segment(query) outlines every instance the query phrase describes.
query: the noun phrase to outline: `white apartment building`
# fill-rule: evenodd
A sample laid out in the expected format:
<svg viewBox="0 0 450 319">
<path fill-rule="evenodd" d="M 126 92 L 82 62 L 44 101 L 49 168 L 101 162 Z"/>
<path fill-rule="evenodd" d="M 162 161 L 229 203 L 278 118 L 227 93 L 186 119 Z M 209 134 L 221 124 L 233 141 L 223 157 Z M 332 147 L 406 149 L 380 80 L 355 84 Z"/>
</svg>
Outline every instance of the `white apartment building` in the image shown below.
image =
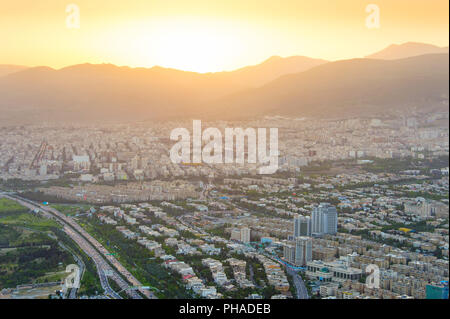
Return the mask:
<svg viewBox="0 0 450 319">
<path fill-rule="evenodd" d="M 243 228 L 241 228 L 240 232 L 241 236 L 240 241 L 244 243 L 250 243 L 251 239 L 250 241 L 251 230 L 249 228 L 245 227 Z"/>
</svg>

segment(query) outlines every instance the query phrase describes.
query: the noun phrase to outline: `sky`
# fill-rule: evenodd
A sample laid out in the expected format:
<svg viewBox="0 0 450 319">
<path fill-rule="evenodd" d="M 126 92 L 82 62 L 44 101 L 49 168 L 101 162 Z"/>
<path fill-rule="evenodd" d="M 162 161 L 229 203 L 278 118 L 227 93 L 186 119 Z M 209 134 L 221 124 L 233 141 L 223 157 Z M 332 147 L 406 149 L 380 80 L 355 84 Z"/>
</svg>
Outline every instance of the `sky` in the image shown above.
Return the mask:
<svg viewBox="0 0 450 319">
<path fill-rule="evenodd" d="M 380 50 L 393 43 L 422 42 L 448 47 L 449 35 L 449 2 L 445 0 L 260 0 L 100 0 L 0 0 L 0 64 L 14 64 L 32 66 L 47 66 L 58 68 L 81 63 L 109 63 L 134 67 L 151 67 L 155 65 L 197 72 L 213 72 L 236 69 L 244 66 L 257 64 L 275 55 L 284 57 L 298 55 L 334 60 L 362 57 Z M 365 12 L 368 4 L 375 4 L 379 9 L 379 27 L 369 28 L 365 20 L 375 11 Z"/>
</svg>

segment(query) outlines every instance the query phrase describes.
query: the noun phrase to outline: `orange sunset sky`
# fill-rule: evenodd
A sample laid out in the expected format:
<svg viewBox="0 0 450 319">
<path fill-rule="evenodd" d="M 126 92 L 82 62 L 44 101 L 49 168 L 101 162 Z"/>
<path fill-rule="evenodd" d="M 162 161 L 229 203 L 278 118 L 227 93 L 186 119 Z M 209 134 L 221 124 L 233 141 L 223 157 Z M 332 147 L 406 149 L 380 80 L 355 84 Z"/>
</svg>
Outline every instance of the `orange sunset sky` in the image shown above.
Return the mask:
<svg viewBox="0 0 450 319">
<path fill-rule="evenodd" d="M 273 55 L 286 56 L 301 55 L 332 60 L 361 57 L 382 49 L 391 44 L 413 41 L 448 46 L 449 4 L 447 0 L 284 0 L 227 0 L 223 1 L 177 0 L 113 0 L 0 0 L 0 64 L 16 64 L 32 66 L 45 65 L 57 68 L 85 62 L 150 67 L 155 65 L 199 72 L 211 72 L 235 69 L 244 66 L 259 63 Z M 66 5 L 75 3 L 80 8 L 80 29 L 69 29 L 66 25 Z M 369 14 L 364 10 L 370 2 L 380 7 L 380 29 L 367 29 L 365 22 Z"/>
</svg>

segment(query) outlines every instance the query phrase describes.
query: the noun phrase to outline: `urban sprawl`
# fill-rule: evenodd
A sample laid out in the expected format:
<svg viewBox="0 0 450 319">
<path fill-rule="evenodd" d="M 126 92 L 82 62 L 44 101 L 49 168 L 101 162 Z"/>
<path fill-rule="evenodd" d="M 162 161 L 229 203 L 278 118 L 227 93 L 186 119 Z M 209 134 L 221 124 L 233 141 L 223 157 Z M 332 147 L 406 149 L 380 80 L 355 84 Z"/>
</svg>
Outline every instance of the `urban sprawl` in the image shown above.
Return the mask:
<svg viewBox="0 0 450 319">
<path fill-rule="evenodd" d="M 279 132 L 279 168 L 275 174 L 258 175 L 258 164 L 238 164 L 172 163 L 169 153 L 174 142 L 169 139 L 172 128 L 192 126 L 188 120 L 154 123 L 79 125 L 37 124 L 29 127 L 0 127 L 0 198 L 25 206 L 31 215 L 54 220 L 62 227 L 63 233 L 80 247 L 77 256 L 88 255 L 94 266 L 84 265 L 85 273 L 90 270 L 99 283 L 95 292 L 80 292 L 64 290 L 61 298 L 260 298 L 397 299 L 448 298 L 449 190 L 449 144 L 448 113 L 412 114 L 387 117 L 321 120 L 274 117 L 238 123 L 220 121 L 203 123 L 203 127 L 277 127 Z M 0 289 L 0 298 L 13 298 L 22 287 L 11 286 Z M 376 286 L 368 282 L 376 275 Z M 376 268 L 376 274 L 367 271 Z"/>
</svg>

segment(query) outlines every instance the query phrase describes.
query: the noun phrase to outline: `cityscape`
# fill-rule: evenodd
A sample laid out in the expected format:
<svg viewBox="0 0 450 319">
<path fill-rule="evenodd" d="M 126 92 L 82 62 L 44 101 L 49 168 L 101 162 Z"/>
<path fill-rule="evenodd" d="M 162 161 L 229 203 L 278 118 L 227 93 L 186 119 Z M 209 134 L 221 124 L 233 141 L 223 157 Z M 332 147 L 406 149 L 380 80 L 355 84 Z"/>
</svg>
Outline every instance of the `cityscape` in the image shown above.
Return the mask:
<svg viewBox="0 0 450 319">
<path fill-rule="evenodd" d="M 256 164 L 172 164 L 167 156 L 171 143 L 167 138 L 172 126 L 180 123 L 142 123 L 135 125 L 63 127 L 51 124 L 4 129 L 1 150 L 2 203 L 6 207 L 20 205 L 38 220 L 49 218 L 61 225 L 63 234 L 79 245 L 80 252 L 73 252 L 73 257 L 80 262 L 93 280 L 80 288 L 86 293 L 79 295 L 69 289 L 64 296 L 84 298 L 300 298 L 358 298 L 425 298 L 446 293 L 448 277 L 448 125 L 448 112 L 430 115 L 416 114 L 395 118 L 384 118 L 311 121 L 304 119 L 268 118 L 247 123 L 249 127 L 272 126 L 279 127 L 279 169 L 275 175 L 258 175 Z M 31 289 L 28 281 L 2 290 L 2 298 L 16 298 Z M 379 288 L 367 288 L 367 265 L 376 265 L 379 272 Z M 154 272 L 171 278 L 170 286 L 165 287 Z M 9 218 L 14 225 L 28 222 Z M 229 123 L 207 123 L 219 127 Z"/>
<path fill-rule="evenodd" d="M 160 26 L 156 21 L 144 39 L 167 51 L 144 51 L 115 28 L 117 44 L 108 43 L 108 33 L 100 33 L 90 18 L 103 16 L 83 0 L 62 9 L 64 31 L 55 30 L 55 39 L 72 31 L 73 40 L 83 44 L 76 53 L 64 40 L 51 54 L 38 46 L 32 56 L 17 53 L 5 33 L 7 48 L 0 57 L 0 93 L 0 299 L 95 300 L 144 299 L 197 300 L 285 300 L 304 305 L 314 299 L 370 300 L 448 299 L 449 261 L 449 143 L 448 2 L 437 1 L 425 12 L 424 4 L 414 3 L 410 12 L 436 21 L 423 37 L 411 31 L 423 26 L 415 20 L 394 38 L 373 15 L 385 13 L 404 16 L 384 1 L 364 8 L 353 0 L 344 0 L 341 8 L 354 8 L 346 17 L 349 25 L 361 24 L 348 41 L 338 45 L 319 31 L 315 31 L 328 56 L 304 35 L 304 52 L 296 45 L 284 46 L 282 41 L 293 43 L 299 36 L 288 31 L 301 26 L 285 10 L 306 6 L 304 1 L 283 1 L 279 14 L 290 22 L 285 24 L 275 19 L 254 35 L 238 23 L 254 23 L 259 9 L 249 13 L 243 3 L 211 4 L 210 17 L 219 12 L 230 19 L 236 15 L 237 29 L 219 26 L 200 15 L 192 21 L 180 15 L 162 26 L 167 42 L 153 34 Z M 137 18 L 146 5 L 130 0 L 133 16 L 122 2 L 103 15 L 121 22 L 118 13 Z M 366 44 L 359 32 L 380 32 L 378 45 Z M 153 19 L 162 19 L 172 11 L 156 0 Z M 6 16 L 19 17 L 17 4 L 5 5 Z M 50 24 L 60 20 L 60 7 L 48 11 Z M 179 9 L 191 10 L 186 1 L 176 0 Z M 210 26 L 213 36 L 196 39 Z M 25 52 L 30 42 L 17 44 L 18 51 Z M 231 47 L 238 51 L 239 59 L 228 56 Z M 7 20 L 18 31 L 29 28 Z M 36 32 L 48 34 L 43 21 Z M 92 31 L 92 39 L 84 33 L 84 26 Z M 244 10 L 227 16 L 228 9 Z M 206 24 L 194 28 L 196 19 Z M 173 42 L 186 43 L 180 50 Z M 245 46 L 249 40 L 258 50 Z"/>
</svg>

